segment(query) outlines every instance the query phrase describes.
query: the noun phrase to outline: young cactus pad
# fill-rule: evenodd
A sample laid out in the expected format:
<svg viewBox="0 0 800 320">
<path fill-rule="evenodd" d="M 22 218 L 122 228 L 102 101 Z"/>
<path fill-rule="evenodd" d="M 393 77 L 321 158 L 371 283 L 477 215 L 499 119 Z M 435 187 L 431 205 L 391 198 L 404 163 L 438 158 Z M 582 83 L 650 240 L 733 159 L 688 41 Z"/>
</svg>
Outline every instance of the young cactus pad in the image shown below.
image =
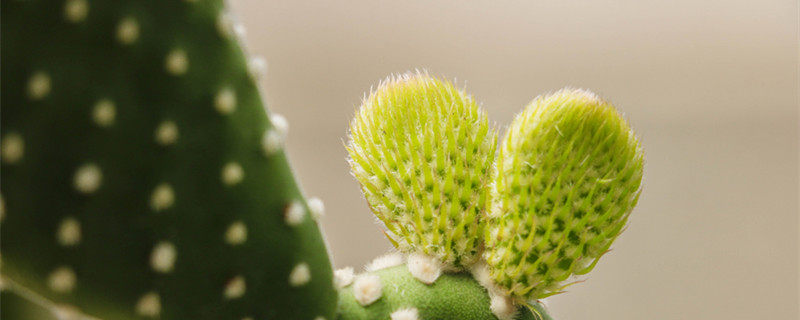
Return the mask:
<svg viewBox="0 0 800 320">
<path fill-rule="evenodd" d="M 194 1 L 89 0 L 33 1 L 3 1 L 2 16 L 2 167 L 2 286 L 57 313 L 81 314 L 102 319 L 333 319 L 336 302 L 329 259 L 312 211 L 322 206 L 306 204 L 280 148 L 287 126 L 280 116 L 268 117 L 244 54 L 235 37 L 222 0 Z M 3 319 L 17 315 L 13 298 L 11 306 L 3 301 Z"/>
<path fill-rule="evenodd" d="M 361 185 L 367 201 L 375 214 L 387 226 L 389 238 L 404 252 L 421 252 L 438 258 L 450 267 L 461 268 L 479 259 L 482 248 L 481 236 L 484 224 L 481 218 L 487 201 L 487 191 L 496 145 L 496 132 L 488 125 L 488 118 L 471 96 L 456 88 L 452 83 L 435 78 L 423 73 L 409 74 L 388 78 L 366 99 L 352 122 L 348 149 L 353 173 Z"/>
<path fill-rule="evenodd" d="M 497 161 L 486 233 L 487 250 L 485 256 L 496 284 L 512 296 L 527 300 L 541 298 L 560 292 L 570 276 L 588 273 L 623 229 L 630 213 L 638 200 L 643 169 L 643 154 L 641 145 L 628 124 L 613 106 L 587 91 L 566 89 L 548 96 L 536 98 L 513 122 L 502 142 Z"/>
</svg>

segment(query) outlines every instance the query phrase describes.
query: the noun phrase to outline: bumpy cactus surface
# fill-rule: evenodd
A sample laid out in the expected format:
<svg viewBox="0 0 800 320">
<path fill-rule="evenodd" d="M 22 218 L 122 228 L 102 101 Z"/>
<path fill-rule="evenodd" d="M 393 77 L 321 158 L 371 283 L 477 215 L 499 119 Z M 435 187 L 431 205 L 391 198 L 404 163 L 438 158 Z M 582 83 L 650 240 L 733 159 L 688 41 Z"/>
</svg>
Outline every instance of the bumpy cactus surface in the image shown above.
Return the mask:
<svg viewBox="0 0 800 320">
<path fill-rule="evenodd" d="M 353 171 L 373 212 L 386 226 L 390 240 L 406 257 L 379 259 L 367 266 L 366 272 L 356 277 L 351 289 L 343 289 L 340 299 L 340 319 L 363 319 L 389 316 L 393 319 L 508 319 L 549 318 L 536 300 L 562 291 L 572 276 L 588 273 L 623 229 L 640 191 L 643 158 L 640 144 L 627 123 L 612 106 L 586 91 L 569 89 L 535 100 L 512 123 L 495 159 L 496 136 L 485 115 L 470 96 L 449 83 L 418 72 L 388 79 L 364 101 L 351 126 L 351 138 L 348 145 Z M 339 286 L 350 284 L 353 269 L 336 271 Z M 394 266 L 405 262 L 407 267 L 395 267 L 380 271 L 375 266 Z M 454 301 L 448 290 L 464 293 Z M 450 309 L 455 303 L 463 313 L 458 316 Z"/>
<path fill-rule="evenodd" d="M 538 299 L 560 292 L 571 276 L 584 274 L 590 271 L 625 226 L 628 216 L 638 200 L 643 169 L 643 155 L 641 145 L 627 123 L 611 105 L 587 91 L 567 89 L 548 96 L 535 99 L 514 121 L 503 140 L 497 161 L 492 192 L 492 204 L 489 214 L 486 257 L 494 280 L 508 294 L 527 299 Z"/>
<path fill-rule="evenodd" d="M 450 83 L 421 74 L 409 74 L 390 78 L 369 96 L 356 116 L 351 127 L 351 142 L 348 147 L 352 168 L 372 209 L 388 229 L 390 238 L 404 252 L 420 252 L 437 257 L 447 265 L 462 268 L 475 262 L 480 256 L 481 244 L 478 237 L 483 231 L 482 215 L 487 199 L 485 189 L 490 181 L 491 167 L 496 147 L 496 132 L 488 125 L 488 118 L 473 99 Z"/>
<path fill-rule="evenodd" d="M 91 317 L 105 319 L 333 319 L 336 301 L 329 259 L 315 220 L 323 208 L 318 201 L 306 201 L 296 184 L 281 148 L 287 124 L 280 116 L 267 116 L 248 61 L 236 39 L 222 1 L 111 1 L 89 0 L 43 1 L 3 1 L 2 17 L 2 223 L 2 287 L 15 293 L 3 295 L 2 319 L 20 314 L 17 294 L 61 316 Z"/>
</svg>

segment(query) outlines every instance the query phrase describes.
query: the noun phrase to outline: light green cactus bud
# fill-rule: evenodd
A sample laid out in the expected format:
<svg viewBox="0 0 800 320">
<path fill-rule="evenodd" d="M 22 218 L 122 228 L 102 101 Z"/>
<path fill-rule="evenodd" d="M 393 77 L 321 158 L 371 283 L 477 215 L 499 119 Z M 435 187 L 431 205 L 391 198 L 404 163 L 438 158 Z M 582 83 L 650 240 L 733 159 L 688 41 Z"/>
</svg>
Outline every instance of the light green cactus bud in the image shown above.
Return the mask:
<svg viewBox="0 0 800 320">
<path fill-rule="evenodd" d="M 595 94 L 583 90 L 565 89 L 549 96 L 536 98 L 513 122 L 503 140 L 497 161 L 486 233 L 487 250 L 485 257 L 490 267 L 491 277 L 506 293 L 519 299 L 537 299 L 561 292 L 571 277 L 589 272 L 623 229 L 631 211 L 638 200 L 643 170 L 643 152 L 640 143 L 628 124 L 612 105 L 598 98 Z"/>
<path fill-rule="evenodd" d="M 347 147 L 354 176 L 360 182 L 367 201 L 375 214 L 388 228 L 387 236 L 400 250 L 406 252 L 420 252 L 439 258 L 445 265 L 460 269 L 476 261 L 480 256 L 482 249 L 483 222 L 481 218 L 486 207 L 492 165 L 496 147 L 496 131 L 489 126 L 487 116 L 478 106 L 474 99 L 452 84 L 419 72 L 389 78 L 366 98 L 351 125 L 351 136 Z"/>
</svg>

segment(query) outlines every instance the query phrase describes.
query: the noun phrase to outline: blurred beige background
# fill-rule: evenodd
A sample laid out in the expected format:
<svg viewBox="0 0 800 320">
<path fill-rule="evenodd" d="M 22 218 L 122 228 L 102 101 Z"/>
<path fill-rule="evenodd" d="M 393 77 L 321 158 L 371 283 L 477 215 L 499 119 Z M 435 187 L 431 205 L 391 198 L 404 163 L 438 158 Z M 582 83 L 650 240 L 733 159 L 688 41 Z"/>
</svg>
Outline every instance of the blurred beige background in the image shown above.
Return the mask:
<svg viewBox="0 0 800 320">
<path fill-rule="evenodd" d="M 568 293 L 547 299 L 550 310 L 559 320 L 616 319 L 799 319 L 798 302 L 798 10 L 797 1 L 701 0 L 644 1 L 620 0 L 572 1 L 419 1 L 239 0 L 231 2 L 245 28 L 250 53 L 267 57 L 268 71 L 265 87 L 271 111 L 285 115 L 290 123 L 288 153 L 305 192 L 324 199 L 328 215 L 321 221 L 337 266 L 359 266 L 390 248 L 360 194 L 358 183 L 350 176 L 344 146 L 349 121 L 366 90 L 391 73 L 426 67 L 434 74 L 458 79 L 482 104 L 501 131 L 534 96 L 566 86 L 590 88 L 615 103 L 628 116 L 644 141 L 647 161 L 643 195 L 625 232 L 584 283 L 571 287 Z"/>
</svg>

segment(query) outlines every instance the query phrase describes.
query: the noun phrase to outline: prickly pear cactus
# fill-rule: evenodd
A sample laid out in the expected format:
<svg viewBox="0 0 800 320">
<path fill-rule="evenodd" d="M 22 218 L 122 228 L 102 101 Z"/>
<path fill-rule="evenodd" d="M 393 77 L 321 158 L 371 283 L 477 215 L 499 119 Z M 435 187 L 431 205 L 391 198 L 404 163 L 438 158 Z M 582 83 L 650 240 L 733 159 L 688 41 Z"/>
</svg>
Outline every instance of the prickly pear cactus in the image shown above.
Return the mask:
<svg viewBox="0 0 800 320">
<path fill-rule="evenodd" d="M 496 132 L 488 123 L 488 118 L 473 99 L 450 83 L 420 73 L 389 78 L 365 100 L 351 126 L 351 142 L 348 146 L 353 173 L 360 183 L 367 200 L 376 215 L 387 226 L 389 238 L 404 252 L 420 252 L 437 257 L 449 266 L 462 269 L 476 261 L 480 256 L 482 244 L 478 237 L 483 231 L 482 215 L 487 199 L 484 190 L 490 181 L 491 167 L 496 146 Z"/>
<path fill-rule="evenodd" d="M 548 96 L 537 98 L 515 119 L 503 140 L 497 161 L 492 192 L 492 204 L 489 214 L 486 257 L 494 280 L 508 294 L 526 299 L 538 299 L 560 292 L 570 277 L 588 273 L 620 233 L 639 197 L 643 168 L 642 147 L 628 124 L 611 105 L 589 91 L 568 89 Z"/>
<path fill-rule="evenodd" d="M 340 290 L 339 319 L 369 319 L 389 317 L 394 320 L 441 319 L 551 319 L 537 300 L 562 291 L 571 277 L 589 272 L 621 232 L 639 196 L 643 164 L 641 145 L 627 123 L 612 106 L 588 91 L 568 89 L 534 101 L 511 125 L 495 158 L 496 135 L 472 98 L 449 83 L 418 72 L 390 78 L 367 98 L 353 120 L 348 148 L 352 169 L 373 212 L 386 226 L 390 240 L 404 255 L 391 255 L 377 259 L 366 267 L 366 272 L 354 276 L 352 268 L 335 271 Z"/>
<path fill-rule="evenodd" d="M 3 1 L 2 17 L 2 165 L 2 286 L 57 314 L 108 319 L 333 319 L 336 299 L 329 259 L 315 220 L 323 210 L 320 202 L 305 200 L 295 182 L 281 147 L 287 124 L 280 116 L 267 117 L 248 62 L 236 39 L 222 1 L 111 1 L 89 0 L 43 1 Z M 10 317 L 14 311 L 4 300 L 3 313 Z"/>
</svg>

